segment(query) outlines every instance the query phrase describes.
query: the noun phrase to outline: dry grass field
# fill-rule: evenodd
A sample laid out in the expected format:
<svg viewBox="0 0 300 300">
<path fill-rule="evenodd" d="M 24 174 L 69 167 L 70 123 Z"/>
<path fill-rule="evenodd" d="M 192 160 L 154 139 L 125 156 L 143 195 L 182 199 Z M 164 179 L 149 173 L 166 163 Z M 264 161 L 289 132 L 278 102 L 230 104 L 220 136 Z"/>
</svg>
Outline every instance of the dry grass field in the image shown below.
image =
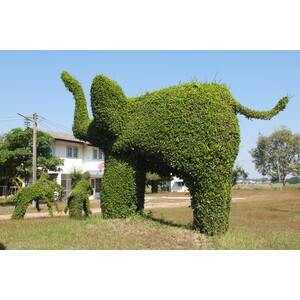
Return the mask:
<svg viewBox="0 0 300 300">
<path fill-rule="evenodd" d="M 210 250 L 225 249 L 275 249 L 300 249 L 300 190 L 268 190 L 242 189 L 233 191 L 233 196 L 229 231 L 223 236 L 207 237 L 192 230 L 192 213 L 188 194 L 182 193 L 174 193 L 146 194 L 146 203 L 145 216 L 114 220 L 103 220 L 98 212 L 85 220 L 72 220 L 67 217 L 40 218 L 19 220 L 0 220 L 0 249 L 136 249 L 154 249 L 182 250 L 186 249 L 197 250 L 206 249 Z M 12 205 L 0 206 L 0 215 L 10 214 L 13 209 Z M 94 209 L 99 208 L 99 201 L 91 201 Z M 42 212 L 47 213 L 47 209 L 42 205 Z M 29 211 L 34 213 L 34 208 L 30 207 Z M 60 202 L 61 209 L 65 204 Z"/>
</svg>

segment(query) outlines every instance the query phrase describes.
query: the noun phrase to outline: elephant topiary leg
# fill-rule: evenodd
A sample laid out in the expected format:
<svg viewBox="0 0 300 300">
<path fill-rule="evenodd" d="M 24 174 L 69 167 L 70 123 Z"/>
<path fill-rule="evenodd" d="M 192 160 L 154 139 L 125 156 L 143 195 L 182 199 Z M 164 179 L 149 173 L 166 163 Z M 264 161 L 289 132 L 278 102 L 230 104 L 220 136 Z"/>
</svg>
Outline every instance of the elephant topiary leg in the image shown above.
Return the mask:
<svg viewBox="0 0 300 300">
<path fill-rule="evenodd" d="M 136 169 L 133 160 L 120 158 L 107 154 L 106 155 L 106 166 L 102 184 L 101 199 L 101 207 L 103 218 L 125 218 L 136 213 L 137 205 Z"/>
<path fill-rule="evenodd" d="M 17 200 L 16 205 L 13 212 L 12 217 L 12 219 L 23 219 L 26 213 L 27 208 L 30 204 L 32 199 L 30 194 L 26 192 L 28 191 L 22 190 L 16 195 Z"/>
<path fill-rule="evenodd" d="M 24 218 L 28 205 L 29 207 L 30 202 L 25 201 L 21 201 L 23 202 L 17 204 L 14 209 L 12 216 L 12 219 L 20 219 Z"/>
<path fill-rule="evenodd" d="M 83 204 L 83 209 L 85 216 L 85 217 L 89 217 L 90 214 L 92 214 L 92 212 L 90 208 L 90 201 L 88 196 L 87 195 Z"/>
<path fill-rule="evenodd" d="M 216 174 L 207 174 L 198 181 L 191 184 L 190 190 L 192 199 L 193 221 L 194 228 L 202 233 L 212 236 L 225 233 L 228 229 L 229 225 L 229 220 L 231 200 L 231 176 L 218 173 Z"/>
<path fill-rule="evenodd" d="M 46 203 L 48 210 L 50 216 L 53 216 L 53 209 L 52 204 L 54 204 L 54 197 L 53 190 L 51 190 L 46 194 L 44 199 L 46 199 Z M 38 204 L 38 201 L 37 202 Z"/>
<path fill-rule="evenodd" d="M 81 219 L 82 217 L 83 203 L 84 199 L 86 196 L 83 192 L 75 190 L 76 191 L 72 191 L 72 193 L 69 197 L 68 202 L 69 215 L 72 219 L 73 218 Z"/>
<path fill-rule="evenodd" d="M 141 164 L 137 164 L 135 168 L 136 175 L 135 173 L 136 183 L 136 188 L 137 202 L 137 206 L 136 211 L 139 213 L 143 213 L 144 208 L 145 196 L 145 190 L 146 172 L 143 168 L 142 170 Z"/>
</svg>

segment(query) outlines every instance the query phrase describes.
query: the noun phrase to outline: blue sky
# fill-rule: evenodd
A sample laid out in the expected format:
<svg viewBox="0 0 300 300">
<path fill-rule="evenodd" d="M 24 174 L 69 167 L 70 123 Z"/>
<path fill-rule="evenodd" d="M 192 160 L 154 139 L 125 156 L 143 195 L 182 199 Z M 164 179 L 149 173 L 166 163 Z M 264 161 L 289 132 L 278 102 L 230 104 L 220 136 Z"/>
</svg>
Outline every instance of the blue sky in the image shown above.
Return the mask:
<svg viewBox="0 0 300 300">
<path fill-rule="evenodd" d="M 255 120 L 251 121 L 242 116 L 238 116 L 241 129 L 241 138 L 240 151 L 236 161 L 244 167 L 251 177 L 262 177 L 256 171 L 250 155 L 248 151 L 255 146 L 259 133 L 268 135 L 281 126 L 286 126 L 294 132 L 299 132 L 300 90 L 300 51 L 154 51 L 64 51 L 0 51 L 0 97 L 1 101 L 0 122 L 0 134 L 6 133 L 11 129 L 17 127 L 23 127 L 23 119 L 16 114 L 31 115 L 35 112 L 40 116 L 38 127 L 51 130 L 68 132 L 72 126 L 74 103 L 72 96 L 65 88 L 60 78 L 61 72 L 65 70 L 76 77 L 82 84 L 89 102 L 89 89 L 94 76 L 98 74 L 103 74 L 118 82 L 127 96 L 132 97 L 183 82 L 187 82 L 196 79 L 200 81 L 215 81 L 225 83 L 229 86 L 234 97 L 243 105 L 256 110 L 270 110 L 281 97 L 288 95 L 293 96 L 285 111 L 276 116 L 270 121 Z"/>
</svg>

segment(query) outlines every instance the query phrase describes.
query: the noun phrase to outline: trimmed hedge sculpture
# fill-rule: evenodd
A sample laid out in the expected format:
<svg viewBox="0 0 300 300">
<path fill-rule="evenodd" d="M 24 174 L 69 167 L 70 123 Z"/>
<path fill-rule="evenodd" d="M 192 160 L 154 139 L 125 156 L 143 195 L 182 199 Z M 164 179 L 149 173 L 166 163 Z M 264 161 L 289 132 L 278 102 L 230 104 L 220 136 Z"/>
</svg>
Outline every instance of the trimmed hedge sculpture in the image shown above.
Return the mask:
<svg viewBox="0 0 300 300">
<path fill-rule="evenodd" d="M 226 86 L 214 83 L 188 83 L 170 87 L 134 98 L 127 98 L 118 84 L 102 75 L 95 76 L 91 88 L 91 103 L 94 120 L 89 119 L 85 96 L 80 83 L 66 72 L 62 72 L 61 78 L 67 88 L 74 96 L 76 103 L 73 128 L 73 132 L 76 137 L 89 142 L 103 150 L 105 154 L 106 164 L 102 187 L 101 202 L 103 218 L 122 218 L 144 210 L 145 175 L 148 171 L 164 176 L 175 175 L 183 179 L 191 194 L 195 228 L 201 232 L 210 235 L 225 233 L 228 228 L 231 197 L 231 171 L 239 149 L 240 135 L 237 113 L 244 114 L 247 118 L 270 119 L 284 109 L 288 101 L 288 97 L 283 97 L 271 111 L 256 111 L 246 108 L 234 99 Z"/>
<path fill-rule="evenodd" d="M 50 215 L 53 216 L 53 212 L 52 205 L 56 206 L 57 211 L 59 211 L 57 204 L 54 198 L 54 193 L 56 192 L 61 193 L 63 188 L 59 184 L 54 181 L 49 179 L 48 173 L 43 173 L 39 179 L 33 184 L 27 187 L 22 188 L 14 197 L 14 201 L 16 201 L 16 205 L 12 215 L 12 219 L 20 219 L 24 218 L 27 209 L 30 204 L 35 201 L 36 210 L 40 211 L 39 202 L 41 200 L 47 201 L 46 202 L 48 209 Z"/>
<path fill-rule="evenodd" d="M 90 176 L 88 172 L 86 172 L 82 174 L 82 179 L 75 183 L 75 187 L 72 190 L 69 196 L 67 201 L 67 205 L 64 211 L 66 214 L 69 209 L 69 216 L 72 218 L 82 218 L 82 211 L 84 211 L 84 216 L 87 217 L 91 214 L 89 196 L 93 194 L 93 189 L 91 185 L 88 180 Z"/>
</svg>

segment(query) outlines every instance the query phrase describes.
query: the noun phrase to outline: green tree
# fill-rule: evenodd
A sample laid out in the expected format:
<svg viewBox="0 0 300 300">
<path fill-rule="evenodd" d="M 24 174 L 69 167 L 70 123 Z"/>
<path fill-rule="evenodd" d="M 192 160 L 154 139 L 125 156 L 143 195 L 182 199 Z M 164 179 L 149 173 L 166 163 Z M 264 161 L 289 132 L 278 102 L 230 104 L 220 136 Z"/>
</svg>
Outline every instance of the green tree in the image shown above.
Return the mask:
<svg viewBox="0 0 300 300">
<path fill-rule="evenodd" d="M 158 193 L 158 189 L 159 185 L 164 184 L 167 182 L 165 181 L 169 181 L 172 179 L 171 176 L 162 177 L 159 175 L 155 173 L 146 172 L 146 185 L 151 185 L 151 193 Z"/>
<path fill-rule="evenodd" d="M 236 185 L 237 184 L 237 180 L 240 178 L 246 179 L 247 178 L 249 174 L 244 170 L 244 168 L 238 165 L 237 165 L 233 168 L 232 173 L 232 186 Z"/>
<path fill-rule="evenodd" d="M 286 181 L 286 176 L 290 174 L 300 176 L 300 134 L 293 134 L 291 130 L 284 126 L 275 131 L 269 136 L 258 135 L 257 147 L 249 151 L 254 161 L 257 171 L 263 175 L 267 175 L 270 176 L 272 181 L 280 180 L 285 187 Z"/>
<path fill-rule="evenodd" d="M 32 173 L 32 129 L 28 128 L 24 130 L 20 128 L 16 128 L 5 134 L 4 133 L 3 141 L 0 145 L 0 178 L 4 180 L 5 184 L 7 185 L 9 181 L 17 177 L 25 178 L 25 184 L 27 187 L 30 176 Z M 63 165 L 63 159 L 52 155 L 53 145 L 52 137 L 48 134 L 38 130 L 37 135 L 37 159 L 38 175 L 44 172 L 51 171 L 58 171 L 60 165 Z"/>
</svg>

